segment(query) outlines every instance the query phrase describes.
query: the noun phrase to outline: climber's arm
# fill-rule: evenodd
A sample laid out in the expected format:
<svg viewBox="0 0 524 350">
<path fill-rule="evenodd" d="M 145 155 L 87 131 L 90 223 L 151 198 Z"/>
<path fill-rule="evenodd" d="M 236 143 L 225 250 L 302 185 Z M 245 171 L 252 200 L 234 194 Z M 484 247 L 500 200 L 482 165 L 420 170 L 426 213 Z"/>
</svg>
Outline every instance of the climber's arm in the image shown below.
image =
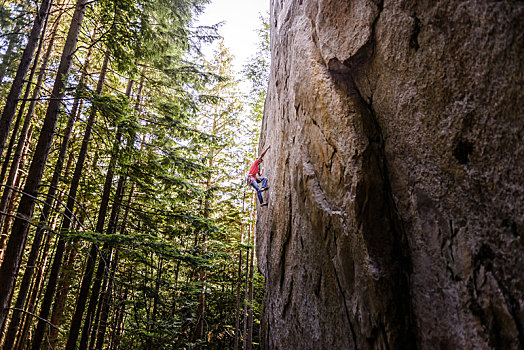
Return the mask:
<svg viewBox="0 0 524 350">
<path fill-rule="evenodd" d="M 272 146 L 268 146 L 266 149 L 266 150 L 263 151 L 259 158 L 260 159 L 262 159 L 266 153 L 270 148 Z"/>
</svg>

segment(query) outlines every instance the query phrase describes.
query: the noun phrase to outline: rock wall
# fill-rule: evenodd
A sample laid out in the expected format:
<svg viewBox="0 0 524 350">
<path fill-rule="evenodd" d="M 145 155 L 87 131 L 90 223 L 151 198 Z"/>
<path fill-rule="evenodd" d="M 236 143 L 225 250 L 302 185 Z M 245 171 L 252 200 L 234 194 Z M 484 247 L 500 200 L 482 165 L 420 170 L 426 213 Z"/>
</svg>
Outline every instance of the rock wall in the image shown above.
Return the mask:
<svg viewBox="0 0 524 350">
<path fill-rule="evenodd" d="M 270 179 L 269 207 L 258 209 L 257 234 L 258 265 L 266 280 L 267 297 L 264 311 L 262 349 L 516 349 L 524 347 L 524 76 L 524 5 L 523 1 L 451 0 L 426 1 L 404 0 L 272 0 L 270 18 L 272 57 L 271 75 L 259 148 L 272 147 L 262 163 Z"/>
</svg>

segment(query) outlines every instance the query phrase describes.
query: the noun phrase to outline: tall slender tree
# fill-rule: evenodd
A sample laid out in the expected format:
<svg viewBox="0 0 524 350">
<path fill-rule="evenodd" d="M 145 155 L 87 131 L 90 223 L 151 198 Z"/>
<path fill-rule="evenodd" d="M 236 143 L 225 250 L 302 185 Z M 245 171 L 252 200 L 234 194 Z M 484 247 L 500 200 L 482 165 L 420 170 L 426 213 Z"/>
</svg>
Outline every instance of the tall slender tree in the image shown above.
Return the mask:
<svg viewBox="0 0 524 350">
<path fill-rule="evenodd" d="M 82 320 L 94 271 L 96 260 L 98 253 L 98 245 L 92 244 L 86 265 L 80 288 L 79 294 L 72 319 L 68 338 L 66 348 L 75 348 L 77 342 L 81 327 Z M 101 201 L 99 208 L 95 232 L 102 233 L 109 204 L 114 172 L 120 146 L 122 135 L 121 129 L 119 127 L 116 133 L 112 151 L 111 158 L 105 180 Z M 86 326 L 83 331 L 85 336 L 81 343 L 81 347 L 85 348 L 92 318 L 93 309 L 90 309 L 85 323 Z M 132 80 L 129 80 L 127 91 L 128 95 L 131 92 Z"/>
<path fill-rule="evenodd" d="M 8 242 L 4 260 L 0 269 L 0 278 L 3 282 L 0 286 L 0 326 L 4 323 L 19 267 L 22 253 L 26 241 L 29 225 L 29 221 L 32 215 L 38 190 L 51 145 L 58 118 L 61 102 L 65 92 L 64 88 L 71 65 L 73 54 L 77 44 L 78 36 L 88 0 L 78 0 L 76 6 L 58 70 L 47 111 L 34 154 L 18 209 L 10 238 Z M 49 8 L 47 6 L 42 14 L 43 17 Z M 0 131 L 0 144 L 2 136 Z M 3 143 L 5 144 L 5 137 Z"/>
<path fill-rule="evenodd" d="M 33 350 L 39 349 L 44 335 L 46 324 L 42 319 L 47 319 L 50 312 L 52 300 L 53 300 L 58 280 L 58 276 L 61 266 L 67 238 L 63 235 L 69 231 L 73 220 L 74 207 L 76 203 L 76 196 L 83 171 L 95 117 L 97 108 L 93 107 L 86 125 L 82 144 L 69 190 L 67 203 L 62 223 L 61 231 L 62 235 L 59 237 L 50 274 L 41 308 L 40 317 L 33 341 Z M 100 95 L 103 87 L 109 63 L 110 55 L 106 52 L 99 77 L 95 94 Z M 72 344 L 70 348 L 75 348 Z"/>
<path fill-rule="evenodd" d="M 27 73 L 40 37 L 43 25 L 49 13 L 52 2 L 52 0 L 42 0 L 41 4 L 31 30 L 26 47 L 24 51 L 9 93 L 6 104 L 3 110 L 0 120 L 0 156 L 2 155 L 12 121 L 15 114 L 19 96 L 20 96 Z M 2 323 L 2 319 L 0 315 L 0 323 Z"/>
<path fill-rule="evenodd" d="M 4 185 L 3 193 L 0 202 L 0 212 L 5 212 L 12 192 L 12 187 L 15 182 L 19 164 L 29 127 L 32 114 L 27 114 L 24 123 L 24 125 L 18 139 L 18 145 L 12 161 L 9 175 L 7 181 Z M 18 130 L 29 94 L 31 90 L 31 84 L 38 65 L 38 59 L 35 59 L 29 76 L 24 95 L 16 120 L 14 129 L 12 135 L 5 157 L 5 161 L 3 162 L 0 177 L 0 182 L 3 182 L 8 163 Z M 44 42 L 45 35 L 41 35 L 35 56 L 38 58 Z M 49 16 L 45 16 L 43 28 L 43 33 L 45 34 Z M 6 218 L 0 216 L 0 232 Z M 34 90 L 38 93 L 39 88 L 37 86 Z M 0 242 L 0 248 L 4 247 Z"/>
</svg>

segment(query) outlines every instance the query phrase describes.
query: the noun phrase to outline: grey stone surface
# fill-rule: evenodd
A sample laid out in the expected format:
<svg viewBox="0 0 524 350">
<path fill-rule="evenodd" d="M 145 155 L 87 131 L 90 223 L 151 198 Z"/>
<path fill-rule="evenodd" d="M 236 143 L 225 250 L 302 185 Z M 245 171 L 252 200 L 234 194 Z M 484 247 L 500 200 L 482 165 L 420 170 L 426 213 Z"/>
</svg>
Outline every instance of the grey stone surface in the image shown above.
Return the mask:
<svg viewBox="0 0 524 350">
<path fill-rule="evenodd" d="M 524 3 L 520 1 L 485 1 L 272 0 L 271 19 L 272 67 L 260 147 L 272 146 L 263 164 L 270 175 L 269 207 L 258 209 L 257 248 L 259 268 L 266 277 L 267 298 L 264 312 L 262 348 L 268 349 L 518 349 L 524 347 L 524 75 Z"/>
</svg>

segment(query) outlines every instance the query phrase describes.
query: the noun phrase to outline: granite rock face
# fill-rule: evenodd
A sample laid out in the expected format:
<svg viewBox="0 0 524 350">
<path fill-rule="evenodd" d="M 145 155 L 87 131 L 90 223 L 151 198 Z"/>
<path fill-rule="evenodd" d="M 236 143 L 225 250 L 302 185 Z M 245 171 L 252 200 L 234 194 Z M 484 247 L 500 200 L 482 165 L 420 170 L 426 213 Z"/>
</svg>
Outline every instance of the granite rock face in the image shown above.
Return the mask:
<svg viewBox="0 0 524 350">
<path fill-rule="evenodd" d="M 258 265 L 266 280 L 266 303 L 264 312 L 262 345 L 264 349 L 518 349 L 524 347 L 524 5 L 523 1 L 452 0 L 426 1 L 405 0 L 271 0 L 271 24 L 272 67 L 260 147 L 272 146 L 263 163 L 270 180 L 269 207 L 258 209 L 257 234 Z"/>
</svg>

